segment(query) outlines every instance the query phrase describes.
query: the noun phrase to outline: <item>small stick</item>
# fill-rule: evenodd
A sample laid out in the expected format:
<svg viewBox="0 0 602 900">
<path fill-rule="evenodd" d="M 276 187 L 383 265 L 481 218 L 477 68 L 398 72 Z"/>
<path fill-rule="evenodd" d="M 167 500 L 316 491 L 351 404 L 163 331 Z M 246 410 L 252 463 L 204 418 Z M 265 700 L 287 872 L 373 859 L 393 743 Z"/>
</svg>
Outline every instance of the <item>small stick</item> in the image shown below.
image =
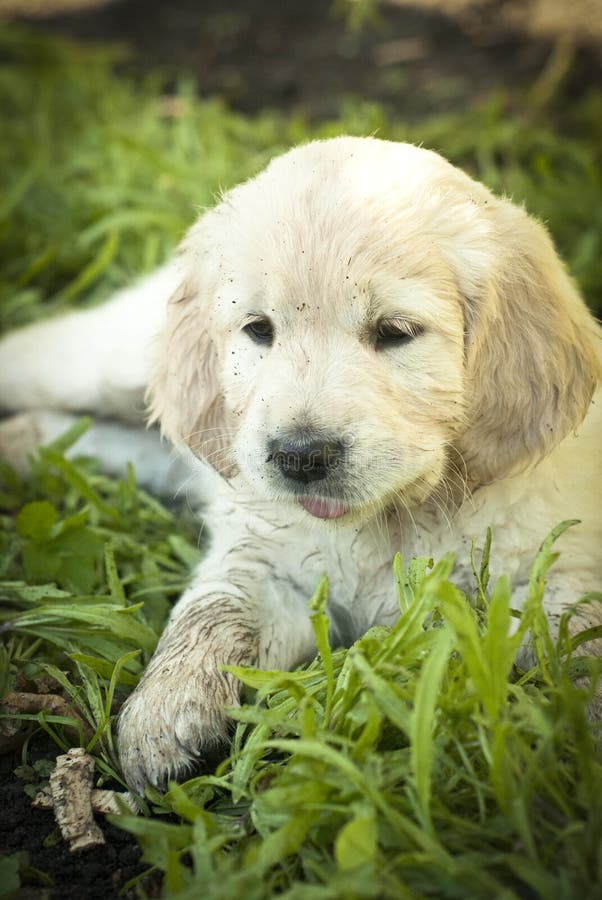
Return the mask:
<svg viewBox="0 0 602 900">
<path fill-rule="evenodd" d="M 94 761 L 82 748 L 72 748 L 68 753 L 57 757 L 56 766 L 49 779 L 55 817 L 64 839 L 68 842 L 70 851 L 75 852 L 100 846 L 105 843 L 104 835 L 94 821 L 91 798 Z"/>
</svg>

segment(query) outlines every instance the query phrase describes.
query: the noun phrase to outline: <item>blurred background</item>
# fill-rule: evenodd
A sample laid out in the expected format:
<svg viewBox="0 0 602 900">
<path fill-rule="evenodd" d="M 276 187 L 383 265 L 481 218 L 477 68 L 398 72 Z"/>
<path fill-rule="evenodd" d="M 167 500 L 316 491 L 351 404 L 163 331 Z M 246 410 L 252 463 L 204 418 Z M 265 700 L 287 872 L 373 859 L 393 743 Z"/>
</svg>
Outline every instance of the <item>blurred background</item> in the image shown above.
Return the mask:
<svg viewBox="0 0 602 900">
<path fill-rule="evenodd" d="M 416 141 L 437 150 L 498 191 L 509 194 L 546 222 L 592 308 L 602 309 L 602 189 L 599 176 L 602 141 L 602 0 L 228 0 L 0 0 L 0 97 L 3 137 L 0 147 L 0 326 L 7 328 L 29 320 L 45 309 L 92 301 L 162 261 L 201 207 L 212 202 L 216 192 L 255 172 L 273 154 L 298 141 L 345 132 Z"/>
<path fill-rule="evenodd" d="M 353 0 L 149 0 L 0 0 L 0 11 L 5 17 L 38 23 L 48 32 L 90 41 L 121 42 L 131 51 L 130 71 L 163 70 L 194 75 L 199 96 L 221 96 L 236 108 L 252 113 L 270 107 L 291 111 L 302 110 L 313 118 L 337 117 L 342 102 L 351 95 L 385 104 L 387 110 L 405 118 L 448 110 L 489 96 L 500 89 L 532 88 L 538 101 L 545 101 L 564 79 L 572 95 L 600 77 L 602 56 L 602 0 Z"/>
</svg>

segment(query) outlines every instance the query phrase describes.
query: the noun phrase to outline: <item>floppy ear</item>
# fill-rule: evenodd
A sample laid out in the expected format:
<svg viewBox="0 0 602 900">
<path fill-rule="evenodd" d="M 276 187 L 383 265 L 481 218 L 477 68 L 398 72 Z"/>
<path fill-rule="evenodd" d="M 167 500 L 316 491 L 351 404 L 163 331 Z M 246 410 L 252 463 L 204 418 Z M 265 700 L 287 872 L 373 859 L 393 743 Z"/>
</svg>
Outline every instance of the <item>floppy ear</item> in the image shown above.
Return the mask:
<svg viewBox="0 0 602 900">
<path fill-rule="evenodd" d="M 458 443 L 472 481 L 483 485 L 538 461 L 583 421 L 602 371 L 596 352 L 596 323 L 583 303 L 562 264 L 544 227 L 508 201 L 494 200 L 481 205 L 481 211 L 489 220 L 486 239 L 481 231 L 480 238 L 489 251 L 480 255 L 471 252 L 457 271 L 460 288 L 465 298 L 467 426 Z"/>
<path fill-rule="evenodd" d="M 200 270 L 186 276 L 168 303 L 167 318 L 156 348 L 156 362 L 147 393 L 151 423 L 159 421 L 162 433 L 175 443 L 186 443 L 196 455 L 205 459 L 224 475 L 231 475 L 234 470 L 230 453 L 232 430 L 228 421 L 219 380 L 220 354 L 217 338 L 212 333 L 213 290 L 208 277 L 204 278 Z M 202 268 L 202 254 L 197 243 L 200 230 L 197 222 L 183 245 L 184 262 L 191 268 L 186 255 L 192 256 L 195 268 Z"/>
</svg>

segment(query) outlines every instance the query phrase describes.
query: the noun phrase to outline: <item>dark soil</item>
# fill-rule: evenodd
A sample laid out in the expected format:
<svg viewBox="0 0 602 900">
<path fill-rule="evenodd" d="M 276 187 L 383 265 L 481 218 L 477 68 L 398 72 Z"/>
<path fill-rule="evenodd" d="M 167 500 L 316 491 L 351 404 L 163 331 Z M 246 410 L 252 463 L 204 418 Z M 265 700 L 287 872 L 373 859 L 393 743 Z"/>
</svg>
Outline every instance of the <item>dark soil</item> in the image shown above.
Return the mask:
<svg viewBox="0 0 602 900">
<path fill-rule="evenodd" d="M 162 69 L 171 74 L 193 73 L 201 96 L 220 95 L 234 107 L 250 113 L 267 108 L 304 111 L 312 120 L 337 116 L 342 100 L 350 96 L 380 103 L 391 113 L 407 120 L 460 107 L 503 90 L 519 95 L 532 86 L 550 58 L 551 44 L 499 28 L 494 3 L 461 24 L 436 11 L 383 5 L 379 23 L 351 33 L 336 9 L 336 0 L 117 0 L 95 10 L 37 20 L 46 30 L 86 40 L 124 43 L 133 53 L 127 68 L 135 72 Z M 600 53 L 583 47 L 576 55 L 563 91 L 565 99 L 598 79 L 602 71 Z"/>
<path fill-rule="evenodd" d="M 97 820 L 105 835 L 107 842 L 106 846 L 72 855 L 61 838 L 52 812 L 32 808 L 31 799 L 25 792 L 25 782 L 15 775 L 14 771 L 22 762 L 20 753 L 0 755 L 0 858 L 20 852 L 28 854 L 21 871 L 22 888 L 13 897 L 17 900 L 131 900 L 139 895 L 134 887 L 121 895 L 120 890 L 128 881 L 150 867 L 141 861 L 141 852 L 134 838 L 127 833 L 108 824 L 99 816 Z M 49 739 L 42 739 L 34 744 L 28 755 L 28 762 L 32 763 L 41 758 L 54 759 L 59 751 Z M 144 887 L 148 897 L 158 896 L 158 879 L 145 880 Z M 6 896 L 3 892 L 4 885 L 0 884 L 0 896 Z"/>
</svg>

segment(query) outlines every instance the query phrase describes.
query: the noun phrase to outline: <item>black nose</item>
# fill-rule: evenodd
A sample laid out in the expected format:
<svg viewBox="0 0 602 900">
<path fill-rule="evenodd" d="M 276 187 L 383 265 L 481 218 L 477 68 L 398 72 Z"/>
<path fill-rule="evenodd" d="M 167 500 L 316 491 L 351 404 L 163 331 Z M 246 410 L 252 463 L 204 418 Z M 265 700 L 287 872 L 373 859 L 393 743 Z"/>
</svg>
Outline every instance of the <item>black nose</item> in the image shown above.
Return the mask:
<svg viewBox="0 0 602 900">
<path fill-rule="evenodd" d="M 275 439 L 270 442 L 268 460 L 274 463 L 285 477 L 302 484 L 325 479 L 341 462 L 344 452 L 344 444 L 337 440 L 297 440 L 285 437 L 281 439 Z"/>
</svg>

